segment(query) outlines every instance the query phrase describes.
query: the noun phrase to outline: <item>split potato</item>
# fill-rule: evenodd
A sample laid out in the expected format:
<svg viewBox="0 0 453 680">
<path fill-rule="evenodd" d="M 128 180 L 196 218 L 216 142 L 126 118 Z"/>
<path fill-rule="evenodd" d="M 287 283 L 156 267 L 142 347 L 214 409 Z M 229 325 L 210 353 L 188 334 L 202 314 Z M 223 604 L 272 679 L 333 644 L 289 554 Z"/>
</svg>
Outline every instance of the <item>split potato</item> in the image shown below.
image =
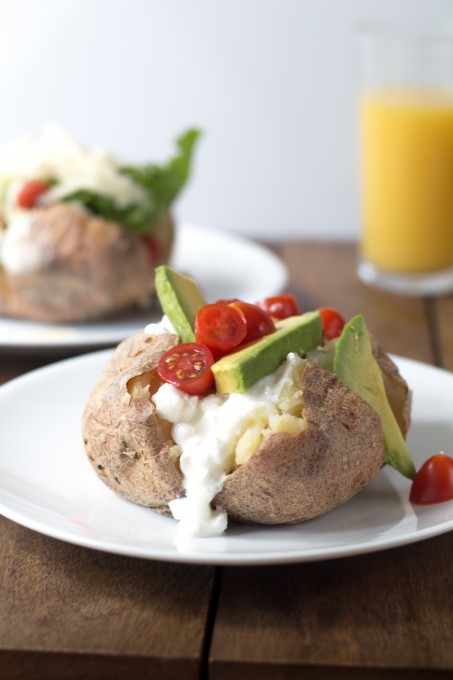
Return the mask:
<svg viewBox="0 0 453 680">
<path fill-rule="evenodd" d="M 44 322 L 69 322 L 86 321 L 103 318 L 133 307 L 150 307 L 154 294 L 154 266 L 168 262 L 174 238 L 174 226 L 172 217 L 168 212 L 153 229 L 153 239 L 159 246 L 159 253 L 152 259 L 146 240 L 117 223 L 94 216 L 82 208 L 67 203 L 57 203 L 33 210 L 31 225 L 17 245 L 18 254 L 26 264 L 17 272 L 0 267 L 0 314 Z"/>
<path fill-rule="evenodd" d="M 303 424 L 295 433 L 281 431 L 268 434 L 242 463 L 237 459 L 227 474 L 223 487 L 211 504 L 223 506 L 230 518 L 249 523 L 276 524 L 301 522 L 327 512 L 354 496 L 374 478 L 384 464 L 384 448 L 380 417 L 366 402 L 340 382 L 331 372 L 310 361 L 306 361 L 298 379 L 302 397 L 300 417 Z M 161 384 L 156 369 L 159 358 L 179 342 L 178 336 L 168 334 L 152 336 L 141 332 L 121 343 L 114 352 L 88 399 L 83 416 L 83 437 L 87 455 L 100 479 L 122 497 L 170 516 L 169 502 L 186 495 L 178 459 L 179 451 L 172 438 L 170 423 L 159 418 L 151 398 Z M 375 343 L 375 355 L 384 374 L 387 385 L 393 387 L 396 395 L 392 404 L 399 422 L 408 424 L 408 392 L 402 388 L 405 384 L 392 360 Z"/>
</svg>

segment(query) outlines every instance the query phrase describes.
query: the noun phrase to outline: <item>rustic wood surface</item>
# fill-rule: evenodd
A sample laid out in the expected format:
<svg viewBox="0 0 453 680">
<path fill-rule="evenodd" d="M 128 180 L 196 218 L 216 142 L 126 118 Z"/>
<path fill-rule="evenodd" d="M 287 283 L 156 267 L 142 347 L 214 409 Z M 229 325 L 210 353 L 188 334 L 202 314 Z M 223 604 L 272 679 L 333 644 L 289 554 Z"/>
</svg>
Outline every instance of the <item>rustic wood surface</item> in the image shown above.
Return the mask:
<svg viewBox="0 0 453 680">
<path fill-rule="evenodd" d="M 0 570 L 1 576 L 0 639 L 0 678 L 130 678 L 198 678 L 206 624 L 214 576 L 213 568 L 174 565 L 115 556 L 74 546 L 45 537 L 3 520 L 0 525 Z"/>
<path fill-rule="evenodd" d="M 371 678 L 422 679 L 453 674 L 453 537 L 452 533 L 414 545 L 353 558 L 291 566 L 224 569 L 210 656 L 211 680 L 232 680 L 237 677 L 264 680 Z M 453 367 L 453 298 L 426 300 L 395 296 L 368 288 L 358 282 L 355 272 L 355 251 L 350 245 L 302 244 L 291 243 L 281 247 L 280 253 L 290 270 L 290 286 L 306 310 L 322 306 L 335 306 L 348 317 L 360 311 L 365 314 L 369 328 L 390 352 L 430 363 Z"/>
<path fill-rule="evenodd" d="M 423 542 L 368 555 L 305 564 L 255 567 L 214 567 L 170 564 L 115 556 L 81 548 L 45 537 L 0 517 L 0 680 L 15 678 L 31 680 L 152 678 L 161 679 L 259 680 L 393 678 L 401 680 L 453 677 L 453 533 L 446 534 Z M 453 297 L 422 299 L 395 296 L 365 287 L 356 279 L 354 247 L 345 244 L 287 243 L 278 248 L 290 272 L 289 287 L 306 310 L 323 305 L 335 306 L 347 316 L 363 311 L 370 329 L 391 352 L 453 370 Z M 16 355 L 0 353 L 0 384 L 61 357 Z"/>
</svg>

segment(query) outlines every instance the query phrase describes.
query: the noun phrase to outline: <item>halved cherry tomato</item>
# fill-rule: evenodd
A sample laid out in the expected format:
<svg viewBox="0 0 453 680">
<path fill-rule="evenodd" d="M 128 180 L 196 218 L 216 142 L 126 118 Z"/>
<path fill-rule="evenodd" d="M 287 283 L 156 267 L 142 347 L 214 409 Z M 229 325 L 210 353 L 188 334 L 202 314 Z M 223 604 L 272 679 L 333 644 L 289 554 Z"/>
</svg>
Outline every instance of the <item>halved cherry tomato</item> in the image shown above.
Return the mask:
<svg viewBox="0 0 453 680">
<path fill-rule="evenodd" d="M 325 339 L 332 339 L 338 337 L 341 333 L 345 324 L 344 318 L 340 315 L 338 311 L 329 307 L 322 307 L 318 309 L 321 316 Z"/>
<path fill-rule="evenodd" d="M 282 294 L 265 298 L 257 302 L 256 305 L 267 312 L 272 317 L 279 319 L 284 319 L 293 316 L 298 315 L 302 313 L 297 300 L 295 296 L 291 294 Z"/>
<path fill-rule="evenodd" d="M 409 499 L 413 504 L 426 504 L 437 503 L 453 499 L 453 458 L 441 453 L 429 457 L 418 471 L 412 483 Z"/>
<path fill-rule="evenodd" d="M 200 308 L 196 316 L 195 325 L 195 338 L 197 343 L 201 343 L 207 345 L 215 357 L 222 356 L 235 348 L 244 340 L 247 330 L 247 324 L 244 316 L 239 310 L 234 308 L 229 305 L 213 303 L 214 304 L 208 304 Z"/>
<path fill-rule="evenodd" d="M 196 343 L 183 343 L 176 346 L 164 354 L 160 359 L 157 366 L 157 371 L 162 381 L 169 383 L 181 390 L 191 395 L 201 395 L 207 392 L 215 380 L 211 368 L 214 362 L 214 358 L 208 347 L 202 344 Z"/>
<path fill-rule="evenodd" d="M 233 302 L 229 303 L 228 307 L 238 310 L 244 317 L 246 322 L 246 333 L 241 343 L 244 344 L 251 342 L 271 333 L 275 331 L 275 326 L 273 321 L 268 313 L 256 305 L 238 300 Z"/>
<path fill-rule="evenodd" d="M 31 180 L 24 184 L 18 194 L 17 199 L 17 204 L 19 207 L 29 209 L 34 207 L 41 195 L 48 191 L 49 185 L 44 182 Z"/>
</svg>

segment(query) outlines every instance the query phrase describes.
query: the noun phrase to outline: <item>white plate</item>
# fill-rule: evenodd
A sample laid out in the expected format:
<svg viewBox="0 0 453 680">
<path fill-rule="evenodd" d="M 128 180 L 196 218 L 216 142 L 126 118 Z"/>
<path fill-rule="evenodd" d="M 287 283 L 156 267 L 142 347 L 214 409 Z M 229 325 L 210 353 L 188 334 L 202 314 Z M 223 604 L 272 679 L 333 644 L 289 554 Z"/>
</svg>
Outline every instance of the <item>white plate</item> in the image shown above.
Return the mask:
<svg viewBox="0 0 453 680">
<path fill-rule="evenodd" d="M 223 537 L 178 541 L 175 520 L 161 516 L 119 498 L 98 479 L 84 453 L 80 429 L 81 414 L 88 393 L 109 356 L 109 349 L 53 364 L 23 376 L 0 388 L 1 438 L 0 461 L 0 514 L 41 533 L 79 545 L 119 554 L 177 562 L 213 564 L 264 564 L 297 562 L 333 558 L 374 551 L 415 542 L 453 529 L 453 502 L 415 508 L 408 501 L 410 482 L 390 468 L 383 469 L 374 482 L 348 503 L 317 519 L 296 526 L 266 527 L 232 524 Z M 395 358 L 414 391 L 413 421 L 409 441 L 417 466 L 430 455 L 442 450 L 451 455 L 453 438 L 453 374 L 411 360 Z"/>
<path fill-rule="evenodd" d="M 181 224 L 178 228 L 171 264 L 174 268 L 195 278 L 207 299 L 211 301 L 221 298 L 237 297 L 251 302 L 281 292 L 287 284 L 287 271 L 281 260 L 268 249 L 247 239 L 218 230 L 189 224 Z M 140 330 L 151 321 L 155 321 L 162 315 L 159 308 L 143 312 L 132 312 L 107 321 L 79 324 L 45 324 L 5 318 L 0 318 L 0 349 L 33 350 L 92 348 L 114 345 Z"/>
</svg>

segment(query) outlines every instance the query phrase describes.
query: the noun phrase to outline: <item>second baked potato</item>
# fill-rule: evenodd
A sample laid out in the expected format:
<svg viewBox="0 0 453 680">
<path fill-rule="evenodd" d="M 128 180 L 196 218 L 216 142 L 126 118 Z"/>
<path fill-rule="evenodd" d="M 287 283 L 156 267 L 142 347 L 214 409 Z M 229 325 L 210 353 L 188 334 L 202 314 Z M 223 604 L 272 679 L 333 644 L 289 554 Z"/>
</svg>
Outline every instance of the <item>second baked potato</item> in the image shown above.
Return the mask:
<svg viewBox="0 0 453 680">
<path fill-rule="evenodd" d="M 59 128 L 49 128 L 40 139 L 0 148 L 0 315 L 47 322 L 89 321 L 104 318 L 134 307 L 147 309 L 154 300 L 154 268 L 167 262 L 171 254 L 175 229 L 171 207 L 189 177 L 192 153 L 199 133 L 192 129 L 177 140 L 178 152 L 166 165 L 126 166 L 97 149 L 84 149 Z"/>
</svg>

